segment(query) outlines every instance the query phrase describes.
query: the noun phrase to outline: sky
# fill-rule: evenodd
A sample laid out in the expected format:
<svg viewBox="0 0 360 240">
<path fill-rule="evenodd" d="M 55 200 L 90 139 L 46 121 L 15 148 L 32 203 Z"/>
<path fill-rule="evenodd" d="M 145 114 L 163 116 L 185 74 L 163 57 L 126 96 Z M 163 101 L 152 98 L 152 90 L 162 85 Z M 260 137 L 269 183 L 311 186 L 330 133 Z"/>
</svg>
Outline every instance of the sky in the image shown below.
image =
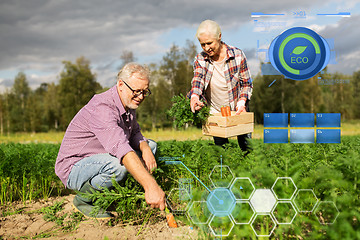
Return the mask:
<svg viewBox="0 0 360 240">
<path fill-rule="evenodd" d="M 350 74 L 360 69 L 360 30 L 358 26 L 360 19 L 360 1 L 348 0 L 344 1 L 322 0 L 280 0 L 276 1 L 260 0 L 190 0 L 101 0 L 1 0 L 0 5 L 0 91 L 11 88 L 17 74 L 21 71 L 25 73 L 30 86 L 34 89 L 42 83 L 58 82 L 60 73 L 64 66 L 62 60 L 75 62 L 78 57 L 83 56 L 91 62 L 92 72 L 96 74 L 98 82 L 104 87 L 112 87 L 115 83 L 115 77 L 121 64 L 120 56 L 125 51 L 132 51 L 138 62 L 148 64 L 153 63 L 160 64 L 163 57 L 173 44 L 183 48 L 187 40 L 193 41 L 201 49 L 194 34 L 200 22 L 206 19 L 212 19 L 220 24 L 222 31 L 222 40 L 228 44 L 242 49 L 246 55 L 251 72 L 253 76 L 260 73 L 260 62 L 266 60 L 265 53 L 258 49 L 267 49 L 272 40 L 283 31 L 298 26 L 310 28 L 332 43 L 334 56 L 328 67 L 329 71 Z M 349 12 L 351 16 L 325 16 L 316 14 L 335 14 L 340 12 Z M 265 14 L 284 14 L 279 16 L 268 16 L 254 17 L 254 12 L 261 12 Z"/>
</svg>

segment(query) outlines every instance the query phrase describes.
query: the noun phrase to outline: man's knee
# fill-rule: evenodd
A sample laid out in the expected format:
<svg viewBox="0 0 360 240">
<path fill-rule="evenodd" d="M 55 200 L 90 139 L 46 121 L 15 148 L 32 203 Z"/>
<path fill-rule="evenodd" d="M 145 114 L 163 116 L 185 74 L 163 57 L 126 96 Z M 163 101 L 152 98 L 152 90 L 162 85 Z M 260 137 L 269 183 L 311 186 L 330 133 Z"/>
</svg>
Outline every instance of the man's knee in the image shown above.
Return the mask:
<svg viewBox="0 0 360 240">
<path fill-rule="evenodd" d="M 119 160 L 116 158 L 117 159 L 110 162 L 109 162 L 105 165 L 103 171 L 99 174 L 103 174 L 106 175 L 110 178 L 114 177 L 117 182 L 120 182 L 126 176 L 127 172 L 125 166 L 121 165 Z"/>
</svg>

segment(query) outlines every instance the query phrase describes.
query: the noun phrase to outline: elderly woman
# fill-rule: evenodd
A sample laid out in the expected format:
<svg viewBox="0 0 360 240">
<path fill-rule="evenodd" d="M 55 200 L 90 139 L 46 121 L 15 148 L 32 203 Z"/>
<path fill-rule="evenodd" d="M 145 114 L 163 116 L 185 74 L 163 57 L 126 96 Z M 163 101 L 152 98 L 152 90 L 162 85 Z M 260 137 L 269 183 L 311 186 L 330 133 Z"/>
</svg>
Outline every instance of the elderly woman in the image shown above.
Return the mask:
<svg viewBox="0 0 360 240">
<path fill-rule="evenodd" d="M 190 105 L 193 112 L 202 108 L 204 105 L 200 99 L 204 100 L 210 107 L 210 114 L 220 112 L 221 106 L 230 106 L 231 110 L 239 114 L 243 112 L 249 111 L 248 106 L 252 91 L 252 82 L 245 55 L 242 50 L 227 44 L 221 41 L 221 33 L 220 26 L 215 22 L 211 20 L 205 20 L 199 26 L 196 35 L 203 50 L 195 57 L 194 66 L 194 76 L 192 80 L 192 87 L 189 95 L 191 100 Z M 248 152 L 247 135 L 239 135 L 237 137 L 240 148 L 244 151 Z M 214 137 L 214 141 L 216 145 L 223 145 L 229 142 L 227 138 Z"/>
</svg>

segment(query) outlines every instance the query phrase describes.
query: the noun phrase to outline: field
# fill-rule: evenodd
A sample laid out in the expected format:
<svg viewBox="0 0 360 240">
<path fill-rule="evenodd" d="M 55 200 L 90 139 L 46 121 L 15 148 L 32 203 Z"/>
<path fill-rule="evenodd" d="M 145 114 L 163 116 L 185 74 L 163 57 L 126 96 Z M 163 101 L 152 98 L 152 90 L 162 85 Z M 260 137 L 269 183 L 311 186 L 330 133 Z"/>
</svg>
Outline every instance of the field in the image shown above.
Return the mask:
<svg viewBox="0 0 360 240">
<path fill-rule="evenodd" d="M 342 144 L 264 144 L 261 139 L 262 129 L 258 127 L 251 142 L 253 150 L 246 158 L 233 141 L 224 149 L 214 145 L 208 138 L 199 139 L 199 130 L 192 129 L 186 133 L 162 131 L 144 134 L 148 137 L 158 141 L 158 170 L 153 174 L 166 193 L 168 202 L 180 226 L 177 230 L 166 227 L 164 213 L 147 208 L 143 198 L 143 189 L 130 177 L 111 191 L 107 191 L 99 195 L 94 195 L 98 206 L 109 206 L 116 216 L 112 221 L 98 221 L 86 219 L 72 210 L 71 203 L 74 192 L 64 189 L 54 172 L 54 164 L 62 137 L 62 133 L 54 133 L 50 137 L 44 134 L 40 140 L 38 134 L 26 137 L 21 135 L 1 138 L 0 151 L 0 180 L 1 186 L 0 239 L 182 239 L 215 239 L 215 234 L 219 239 L 228 234 L 227 239 L 269 239 L 261 235 L 269 235 L 271 239 L 360 239 L 360 193 L 359 189 L 360 165 L 360 135 L 349 136 L 345 133 L 357 128 L 356 124 L 342 125 Z M 271 215 L 253 214 L 246 196 L 251 197 L 251 182 L 256 190 L 273 188 L 278 199 Z M 215 196 L 223 198 L 224 194 L 214 189 L 226 189 L 225 193 L 232 192 L 237 200 L 231 214 L 217 215 L 215 203 L 211 211 L 206 204 Z M 245 180 L 240 186 L 241 193 L 235 183 Z M 300 195 L 313 192 L 308 196 L 301 200 Z M 308 212 L 300 212 L 309 206 L 313 209 Z M 166 139 L 166 136 L 177 138 L 178 141 Z M 319 200 L 311 203 L 311 198 Z M 291 199 L 286 202 L 279 199 Z"/>
<path fill-rule="evenodd" d="M 54 144 L 61 143 L 65 132 L 50 132 L 48 133 L 22 133 L 8 134 L 0 135 L 0 143 L 52 143 Z M 195 128 L 189 128 L 186 130 L 177 130 L 171 129 L 148 131 L 144 131 L 143 134 L 148 138 L 157 141 L 175 140 L 179 141 L 188 140 L 195 140 L 199 139 L 208 140 L 212 138 L 205 136 L 201 134 L 201 129 Z M 342 136 L 360 135 L 360 120 L 353 120 L 349 121 L 342 121 L 341 132 Z M 263 125 L 255 125 L 254 129 L 253 138 L 256 139 L 263 139 Z"/>
</svg>

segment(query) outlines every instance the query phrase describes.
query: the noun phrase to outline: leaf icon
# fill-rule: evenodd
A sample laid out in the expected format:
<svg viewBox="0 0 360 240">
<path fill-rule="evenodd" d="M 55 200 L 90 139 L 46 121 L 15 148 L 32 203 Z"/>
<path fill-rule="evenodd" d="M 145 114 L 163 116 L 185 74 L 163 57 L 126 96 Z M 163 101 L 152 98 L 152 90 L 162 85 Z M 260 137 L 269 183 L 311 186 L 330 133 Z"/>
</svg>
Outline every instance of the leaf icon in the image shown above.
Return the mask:
<svg viewBox="0 0 360 240">
<path fill-rule="evenodd" d="M 307 46 L 298 46 L 296 47 L 295 47 L 290 55 L 294 53 L 294 54 L 298 55 L 302 53 L 306 50 Z"/>
</svg>

